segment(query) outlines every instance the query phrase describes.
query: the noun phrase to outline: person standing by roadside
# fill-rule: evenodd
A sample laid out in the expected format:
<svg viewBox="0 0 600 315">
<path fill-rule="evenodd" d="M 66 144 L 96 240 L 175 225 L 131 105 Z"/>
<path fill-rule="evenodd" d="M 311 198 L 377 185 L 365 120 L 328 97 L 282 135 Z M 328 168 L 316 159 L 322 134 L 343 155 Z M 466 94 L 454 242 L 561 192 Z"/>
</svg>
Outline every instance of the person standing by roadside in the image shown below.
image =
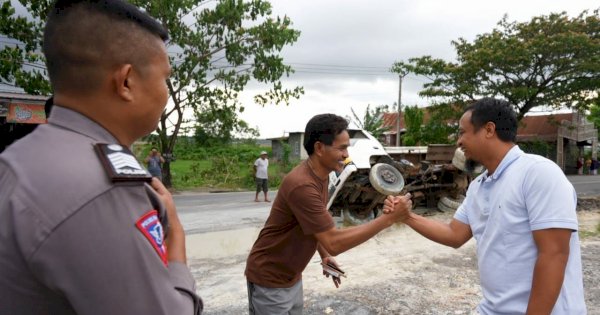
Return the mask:
<svg viewBox="0 0 600 315">
<path fill-rule="evenodd" d="M 584 158 L 583 157 L 579 157 L 577 160 L 576 164 L 577 172 L 578 175 L 583 175 Z"/>
<path fill-rule="evenodd" d="M 600 167 L 599 163 L 597 158 L 592 158 L 590 168 L 590 175 L 597 175 L 598 168 Z"/>
<path fill-rule="evenodd" d="M 256 315 L 287 314 L 292 315 L 303 314 L 303 296 L 302 273 L 313 256 L 318 251 L 324 265 L 330 264 L 339 268 L 333 257 L 359 245 L 402 219 L 402 212 L 398 211 L 391 215 L 382 215 L 363 225 L 341 229 L 336 228 L 335 223 L 327 209 L 329 173 L 333 171 L 341 171 L 348 156 L 350 141 L 347 129 L 348 123 L 344 118 L 333 114 L 322 114 L 314 117 L 306 124 L 304 146 L 309 156 L 307 160 L 298 165 L 284 178 L 272 206 L 270 214 L 248 257 L 245 272 L 247 279 L 249 306 L 249 314 Z M 398 198 L 398 207 L 404 209 L 413 207 L 409 195 Z M 333 283 L 337 288 L 340 284 L 340 277 L 332 277 Z"/>
<path fill-rule="evenodd" d="M 464 150 L 467 159 L 483 164 L 488 169 L 470 183 L 465 200 L 459 207 L 450 223 L 435 221 L 416 214 L 395 203 L 397 198 L 389 198 L 385 201 L 384 212 L 408 211 L 407 218 L 404 223 L 430 240 L 456 248 L 460 247 L 472 238 L 476 240 L 478 264 L 483 297 L 476 310 L 480 315 L 513 314 L 586 315 L 581 256 L 576 209 L 577 197 L 575 190 L 562 171 L 554 162 L 538 155 L 526 154 L 515 144 L 517 129 L 516 115 L 508 102 L 489 98 L 484 98 L 467 107 L 459 122 L 458 146 Z"/>
<path fill-rule="evenodd" d="M 130 3 L 120 0 L 58 0 L 48 9 L 43 40 L 43 51 L 54 96 L 54 105 L 48 122 L 11 146 L 0 155 L 0 314 L 23 315 L 61 315 L 158 314 L 196 315 L 202 312 L 202 302 L 195 292 L 195 281 L 187 265 L 184 231 L 171 194 L 158 179 L 152 178 L 128 148 L 138 139 L 155 130 L 168 99 L 169 60 L 165 44 L 169 34 L 160 23 Z"/>
<path fill-rule="evenodd" d="M 589 159 L 586 159 L 585 164 L 584 174 L 591 175 L 591 170 L 592 162 L 591 158 L 587 158 Z"/>
<path fill-rule="evenodd" d="M 264 202 L 271 202 L 268 198 L 268 167 L 269 163 L 267 151 L 263 151 L 260 153 L 260 157 L 255 160 L 253 167 L 255 177 L 256 189 L 255 202 L 259 202 L 258 196 L 261 191 L 261 189 L 264 194 Z"/>
<path fill-rule="evenodd" d="M 151 150 L 145 160 L 145 161 L 147 165 L 147 169 L 152 176 L 157 178 L 162 181 L 162 165 L 165 161 L 161 154 L 156 147 L 152 147 Z"/>
</svg>

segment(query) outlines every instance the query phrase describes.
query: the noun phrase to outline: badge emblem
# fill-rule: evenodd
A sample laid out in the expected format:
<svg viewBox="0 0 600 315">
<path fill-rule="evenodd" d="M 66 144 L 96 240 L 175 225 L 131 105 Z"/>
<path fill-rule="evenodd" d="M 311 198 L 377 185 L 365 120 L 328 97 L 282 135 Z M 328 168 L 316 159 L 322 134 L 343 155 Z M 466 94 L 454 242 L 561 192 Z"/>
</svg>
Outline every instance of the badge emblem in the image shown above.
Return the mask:
<svg viewBox="0 0 600 315">
<path fill-rule="evenodd" d="M 163 263 L 167 266 L 168 264 L 166 254 L 166 247 L 164 243 L 164 233 L 162 225 L 158 217 L 158 212 L 155 210 L 151 210 L 140 218 L 136 223 L 136 226 L 148 240 L 152 246 L 158 254 Z"/>
<path fill-rule="evenodd" d="M 105 144 L 99 143 L 95 145 L 95 149 L 102 163 L 110 178 L 113 182 L 126 181 L 145 181 L 149 182 L 152 180 L 152 176 L 143 168 L 128 148 L 115 144 Z"/>
</svg>

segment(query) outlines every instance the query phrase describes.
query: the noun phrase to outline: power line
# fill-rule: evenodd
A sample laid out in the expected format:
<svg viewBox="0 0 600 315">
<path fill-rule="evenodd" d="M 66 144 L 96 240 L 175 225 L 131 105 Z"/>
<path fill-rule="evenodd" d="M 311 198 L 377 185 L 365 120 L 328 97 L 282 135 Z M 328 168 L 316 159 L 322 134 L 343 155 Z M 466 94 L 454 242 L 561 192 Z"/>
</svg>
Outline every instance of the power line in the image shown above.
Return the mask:
<svg viewBox="0 0 600 315">
<path fill-rule="evenodd" d="M 293 65 L 302 65 L 313 66 L 331 68 L 341 68 L 362 69 L 374 69 L 389 70 L 390 68 L 391 67 L 375 66 L 365 66 L 345 65 L 337 65 L 325 64 L 305 63 L 297 63 L 291 62 L 288 64 Z"/>
<path fill-rule="evenodd" d="M 349 75 L 353 76 L 357 75 L 374 76 L 395 75 L 392 73 L 377 73 L 357 72 L 353 73 L 351 72 L 335 72 L 323 70 L 324 71 L 307 70 L 295 69 L 293 70 L 297 73 L 303 73 L 320 74 L 341 75 Z"/>
</svg>

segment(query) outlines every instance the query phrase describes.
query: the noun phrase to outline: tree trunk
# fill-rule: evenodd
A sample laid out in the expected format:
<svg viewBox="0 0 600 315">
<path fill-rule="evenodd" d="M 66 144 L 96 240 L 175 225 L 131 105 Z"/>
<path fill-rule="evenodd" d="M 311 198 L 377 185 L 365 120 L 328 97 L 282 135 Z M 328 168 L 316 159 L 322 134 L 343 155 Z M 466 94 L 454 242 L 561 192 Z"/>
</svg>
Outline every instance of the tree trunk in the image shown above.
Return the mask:
<svg viewBox="0 0 600 315">
<path fill-rule="evenodd" d="M 170 168 L 170 163 L 171 163 L 170 159 L 167 159 L 163 165 L 162 172 L 163 184 L 168 188 L 172 187 L 172 178 Z"/>
</svg>

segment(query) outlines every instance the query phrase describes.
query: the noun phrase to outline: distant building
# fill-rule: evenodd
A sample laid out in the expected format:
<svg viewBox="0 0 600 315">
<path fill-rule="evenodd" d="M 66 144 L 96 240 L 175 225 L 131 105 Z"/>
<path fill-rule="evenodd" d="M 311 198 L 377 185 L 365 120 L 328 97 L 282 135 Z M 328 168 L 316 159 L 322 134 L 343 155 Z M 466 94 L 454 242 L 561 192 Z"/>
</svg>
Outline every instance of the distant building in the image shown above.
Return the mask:
<svg viewBox="0 0 600 315">
<path fill-rule="evenodd" d="M 47 119 L 44 109 L 45 102 L 48 98 L 48 96 L 31 95 L 17 92 L 0 92 L 0 152 L 2 152 L 7 146 L 31 132 L 39 124 L 46 123 Z"/>
<path fill-rule="evenodd" d="M 526 116 L 521 120 L 517 135 L 517 142 L 523 147 L 537 143 L 544 143 L 552 150 L 545 152 L 532 152 L 546 157 L 553 160 L 567 173 L 575 173 L 577 158 L 583 154 L 583 148 L 586 146 L 591 146 L 592 156 L 596 159 L 598 148 L 598 131 L 591 122 L 589 122 L 584 114 L 580 112 L 572 112 L 572 113 Z"/>
<path fill-rule="evenodd" d="M 386 127 L 390 128 L 388 131 L 384 132 L 384 139 L 380 140 L 384 146 L 396 146 L 396 139 L 398 135 L 397 125 L 397 121 L 398 113 L 396 112 L 389 113 L 383 113 L 383 122 L 382 127 Z M 406 131 L 404 117 L 404 115 L 400 115 L 400 135 L 403 135 Z"/>
<path fill-rule="evenodd" d="M 527 115 L 520 121 L 517 133 L 517 143 L 527 151 L 544 156 L 554 161 L 567 173 L 573 173 L 577 156 L 582 155 L 584 146 L 592 146 L 592 156 L 596 157 L 598 146 L 598 130 L 588 121 L 583 113 L 573 112 L 572 113 L 537 115 Z M 399 156 L 391 147 L 395 146 L 397 133 L 396 128 L 396 120 L 399 113 L 384 113 L 384 125 L 391 128 L 385 135 L 383 144 L 395 157 Z M 401 115 L 400 126 L 400 134 L 405 133 L 404 117 Z M 430 118 L 426 109 L 424 120 L 425 122 Z M 542 143 L 547 145 L 538 145 Z"/>
<path fill-rule="evenodd" d="M 304 132 L 298 131 L 296 132 L 289 132 L 287 136 L 275 138 L 271 138 L 272 152 L 274 158 L 278 160 L 283 160 L 286 145 L 289 145 L 290 152 L 289 153 L 289 161 L 298 160 L 304 160 L 308 158 L 308 155 L 306 151 L 303 146 L 304 140 Z"/>
</svg>

